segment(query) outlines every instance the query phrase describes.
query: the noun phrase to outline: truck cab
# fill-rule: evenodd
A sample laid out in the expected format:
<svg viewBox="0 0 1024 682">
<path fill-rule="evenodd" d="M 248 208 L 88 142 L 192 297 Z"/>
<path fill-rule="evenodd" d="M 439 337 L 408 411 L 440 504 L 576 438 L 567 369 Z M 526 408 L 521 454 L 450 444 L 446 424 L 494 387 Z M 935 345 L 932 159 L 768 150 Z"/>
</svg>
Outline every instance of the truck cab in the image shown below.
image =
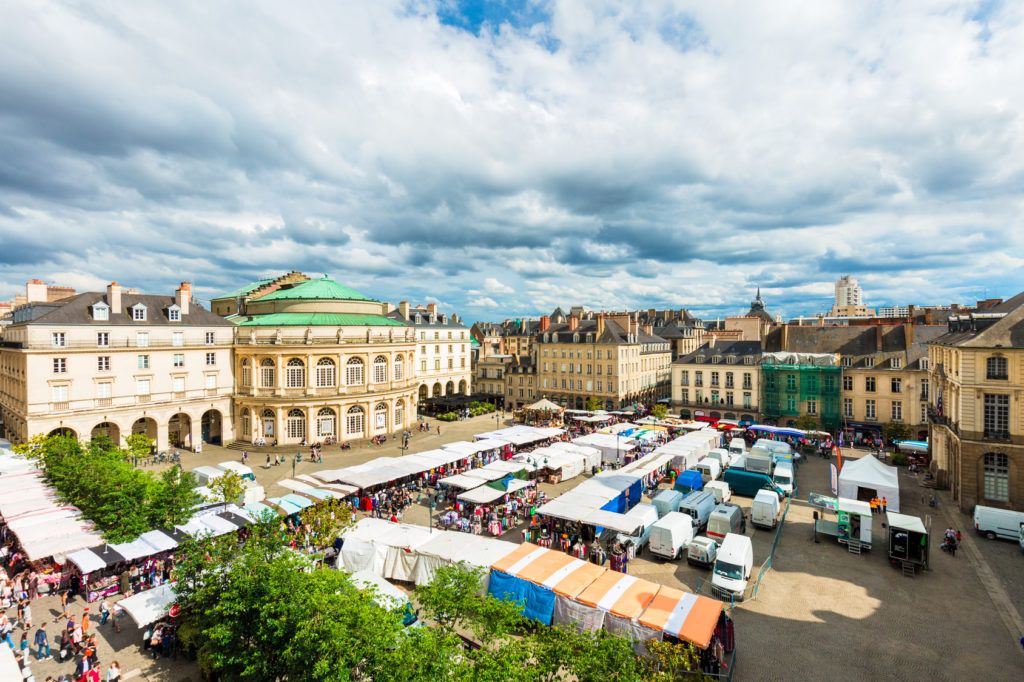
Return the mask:
<svg viewBox="0 0 1024 682">
<path fill-rule="evenodd" d="M 712 579 L 712 588 L 719 592 L 730 595 L 739 600 L 743 600 L 752 570 L 753 560 L 752 542 L 748 536 L 729 533 L 725 537 L 718 551 L 713 570 Z"/>
</svg>

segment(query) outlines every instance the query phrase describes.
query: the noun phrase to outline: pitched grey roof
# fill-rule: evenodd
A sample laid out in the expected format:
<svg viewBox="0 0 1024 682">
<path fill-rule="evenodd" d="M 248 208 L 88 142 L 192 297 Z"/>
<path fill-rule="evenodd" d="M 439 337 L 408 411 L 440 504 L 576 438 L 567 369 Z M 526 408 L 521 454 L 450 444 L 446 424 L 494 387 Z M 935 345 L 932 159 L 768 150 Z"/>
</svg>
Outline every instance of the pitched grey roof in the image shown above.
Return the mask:
<svg viewBox="0 0 1024 682">
<path fill-rule="evenodd" d="M 707 359 L 717 355 L 724 357 L 730 356 L 736 356 L 741 362 L 743 358 L 750 356 L 759 359 L 762 353 L 761 343 L 757 341 L 717 341 L 713 347 L 706 343 L 695 351 L 680 357 L 673 362 L 677 364 L 693 364 L 699 362 L 706 362 L 706 360 L 699 360 L 702 356 Z"/>
<path fill-rule="evenodd" d="M 233 326 L 228 320 L 207 310 L 194 301 L 190 302 L 188 314 L 181 315 L 181 320 L 172 322 L 167 316 L 167 309 L 176 303 L 175 297 L 155 295 L 121 293 L 121 311 L 110 310 L 109 320 L 98 321 L 93 319 L 91 307 L 94 303 L 106 303 L 106 294 L 101 292 L 85 292 L 63 300 L 42 304 L 39 308 L 48 308 L 48 311 L 31 320 L 30 324 L 99 326 L 104 327 L 124 325 L 144 327 L 149 326 Z M 139 302 L 147 307 L 147 319 L 143 321 L 134 321 L 128 311 Z"/>
<path fill-rule="evenodd" d="M 435 319 L 432 323 L 430 320 L 431 315 L 425 307 L 410 307 L 408 319 L 404 318 L 398 308 L 385 316 L 388 318 L 407 323 L 417 328 L 456 329 L 467 329 L 466 325 L 459 320 L 457 315 L 453 315 L 435 314 Z M 419 319 L 417 322 L 417 315 L 419 315 Z"/>
</svg>

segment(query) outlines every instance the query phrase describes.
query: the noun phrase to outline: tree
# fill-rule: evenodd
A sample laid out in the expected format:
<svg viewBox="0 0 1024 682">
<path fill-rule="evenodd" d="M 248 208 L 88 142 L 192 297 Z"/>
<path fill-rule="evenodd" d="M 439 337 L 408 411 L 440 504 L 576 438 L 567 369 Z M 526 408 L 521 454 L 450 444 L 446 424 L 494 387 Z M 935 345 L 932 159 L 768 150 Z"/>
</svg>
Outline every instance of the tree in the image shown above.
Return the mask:
<svg viewBox="0 0 1024 682">
<path fill-rule="evenodd" d="M 909 434 L 909 427 L 905 424 L 901 422 L 888 422 L 883 426 L 883 431 L 886 442 L 890 443 L 896 440 L 905 440 Z"/>
<path fill-rule="evenodd" d="M 185 472 L 178 466 L 173 466 L 160 474 L 160 478 L 155 484 L 150 496 L 150 503 L 147 514 L 148 521 L 152 527 L 169 527 L 187 522 L 191 511 L 201 500 L 199 494 L 195 491 L 196 479 L 190 472 Z"/>
<path fill-rule="evenodd" d="M 51 437 L 45 434 L 40 433 L 33 436 L 23 443 L 16 443 L 11 446 L 13 452 L 30 458 L 34 458 L 40 455 L 43 448 Z"/>
<path fill-rule="evenodd" d="M 133 462 L 148 456 L 152 452 L 154 441 L 143 433 L 133 433 L 125 437 L 126 449 L 127 455 L 132 458 Z"/>
<path fill-rule="evenodd" d="M 354 509 L 347 503 L 337 498 L 323 501 L 303 511 L 301 516 L 303 524 L 309 535 L 309 541 L 314 547 L 322 548 L 332 544 L 346 529 L 352 525 L 354 518 Z"/>
<path fill-rule="evenodd" d="M 591 396 L 586 399 L 585 410 L 593 412 L 602 409 L 603 403 L 600 399 L 595 396 Z"/>
<path fill-rule="evenodd" d="M 820 430 L 820 424 L 817 418 L 811 415 L 802 415 L 796 418 L 795 423 L 796 428 L 806 431 Z"/>
<path fill-rule="evenodd" d="M 665 418 L 668 414 L 668 408 L 665 404 L 661 403 L 656 403 L 653 407 L 651 411 L 652 416 L 660 420 Z"/>
<path fill-rule="evenodd" d="M 676 643 L 656 640 L 645 643 L 649 655 L 648 664 L 650 668 L 649 674 L 645 679 L 655 682 L 670 682 L 682 678 L 685 673 L 700 670 L 700 655 L 696 648 L 688 643 Z M 699 676 L 693 679 L 702 679 Z"/>
<path fill-rule="evenodd" d="M 229 471 L 213 480 L 206 486 L 214 493 L 214 501 L 229 503 L 237 503 L 243 495 L 245 491 L 245 484 L 240 475 L 232 471 Z"/>
</svg>

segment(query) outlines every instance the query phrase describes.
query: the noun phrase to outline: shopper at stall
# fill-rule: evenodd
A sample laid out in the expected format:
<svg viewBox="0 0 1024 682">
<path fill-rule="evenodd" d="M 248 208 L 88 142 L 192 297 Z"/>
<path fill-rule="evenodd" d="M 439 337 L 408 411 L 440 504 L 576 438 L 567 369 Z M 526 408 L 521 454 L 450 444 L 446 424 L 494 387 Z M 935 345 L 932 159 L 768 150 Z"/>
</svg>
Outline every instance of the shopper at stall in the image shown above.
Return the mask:
<svg viewBox="0 0 1024 682">
<path fill-rule="evenodd" d="M 41 623 L 34 636 L 34 642 L 36 649 L 37 659 L 41 660 L 50 658 L 50 648 L 48 638 L 45 629 L 45 625 Z"/>
</svg>

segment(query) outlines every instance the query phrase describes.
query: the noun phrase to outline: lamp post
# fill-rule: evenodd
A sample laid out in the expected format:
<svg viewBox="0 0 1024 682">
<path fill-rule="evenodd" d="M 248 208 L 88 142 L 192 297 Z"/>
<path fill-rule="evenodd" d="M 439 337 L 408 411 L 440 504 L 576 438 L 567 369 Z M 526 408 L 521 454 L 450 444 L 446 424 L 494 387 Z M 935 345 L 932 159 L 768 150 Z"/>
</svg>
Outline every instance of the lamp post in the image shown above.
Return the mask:
<svg viewBox="0 0 1024 682">
<path fill-rule="evenodd" d="M 296 470 L 296 464 L 300 461 L 301 457 L 301 452 L 297 452 L 292 462 L 292 470 L 293 468 L 292 477 L 294 478 Z"/>
</svg>

